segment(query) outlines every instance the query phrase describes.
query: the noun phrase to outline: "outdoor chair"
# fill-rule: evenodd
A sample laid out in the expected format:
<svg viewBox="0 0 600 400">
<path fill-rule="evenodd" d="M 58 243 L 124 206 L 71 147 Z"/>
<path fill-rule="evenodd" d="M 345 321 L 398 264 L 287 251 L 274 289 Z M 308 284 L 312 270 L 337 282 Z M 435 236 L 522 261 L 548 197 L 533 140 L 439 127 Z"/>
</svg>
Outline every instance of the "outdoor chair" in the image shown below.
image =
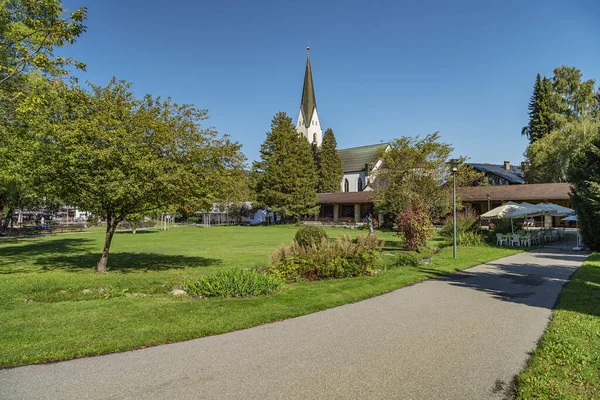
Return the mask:
<svg viewBox="0 0 600 400">
<path fill-rule="evenodd" d="M 544 234 L 544 240 L 545 242 L 549 242 L 552 241 L 552 235 L 550 231 L 545 231 Z"/>
<path fill-rule="evenodd" d="M 505 241 L 508 245 L 508 241 L 507 240 L 502 233 L 496 233 L 497 241 L 497 245 L 502 246 L 502 245 Z"/>
<path fill-rule="evenodd" d="M 537 244 L 541 244 L 543 240 L 543 233 L 542 231 L 538 231 L 536 235 L 535 240 Z"/>
<path fill-rule="evenodd" d="M 532 243 L 531 238 L 531 234 L 526 234 L 521 240 L 521 245 L 523 246 L 528 245 L 526 246 L 531 246 Z"/>
<path fill-rule="evenodd" d="M 518 234 L 513 234 L 509 244 L 512 246 L 520 246 L 521 244 L 520 239 L 520 235 Z"/>
</svg>

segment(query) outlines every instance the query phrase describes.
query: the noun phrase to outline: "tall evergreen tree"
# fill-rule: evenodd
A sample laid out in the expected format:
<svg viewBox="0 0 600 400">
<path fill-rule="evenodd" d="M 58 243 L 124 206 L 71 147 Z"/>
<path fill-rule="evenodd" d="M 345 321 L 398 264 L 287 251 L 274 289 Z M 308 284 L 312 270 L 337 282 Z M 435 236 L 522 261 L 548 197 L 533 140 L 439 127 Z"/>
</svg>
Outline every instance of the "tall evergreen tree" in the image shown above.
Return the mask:
<svg viewBox="0 0 600 400">
<path fill-rule="evenodd" d="M 540 74 L 537 74 L 532 96 L 529 103 L 529 124 L 522 129 L 522 134 L 528 137 L 531 143 L 532 143 L 550 133 L 552 129 L 553 110 L 551 105 L 553 92 L 551 82 L 546 78 L 541 78 Z"/>
<path fill-rule="evenodd" d="M 595 139 L 587 146 L 576 154 L 568 172 L 568 177 L 571 184 L 571 196 L 579 221 L 579 226 L 584 244 L 594 251 L 600 251 L 600 232 L 597 227 L 600 226 L 600 131 Z"/>
<path fill-rule="evenodd" d="M 260 154 L 261 160 L 253 163 L 253 173 L 255 181 L 257 201 L 261 204 L 268 206 L 276 213 L 296 219 L 302 215 L 315 213 L 318 209 L 316 191 L 317 176 L 310 143 L 296 131 L 291 119 L 284 112 L 278 112 L 272 120 L 271 129 L 261 147 Z"/>
<path fill-rule="evenodd" d="M 321 148 L 317 158 L 318 178 L 317 192 L 321 193 L 340 192 L 340 185 L 343 178 L 343 173 L 341 160 L 337 152 L 337 144 L 333 130 L 329 127 L 325 132 Z"/>
</svg>

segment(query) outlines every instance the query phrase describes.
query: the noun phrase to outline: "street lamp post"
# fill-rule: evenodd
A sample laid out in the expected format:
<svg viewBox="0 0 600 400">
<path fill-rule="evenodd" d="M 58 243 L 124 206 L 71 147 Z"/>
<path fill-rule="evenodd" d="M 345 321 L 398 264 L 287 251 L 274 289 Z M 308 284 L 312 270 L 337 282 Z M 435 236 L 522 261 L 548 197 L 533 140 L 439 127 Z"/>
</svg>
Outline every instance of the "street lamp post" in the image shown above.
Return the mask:
<svg viewBox="0 0 600 400">
<path fill-rule="evenodd" d="M 451 168 L 453 179 L 453 258 L 456 259 L 457 251 L 457 236 L 456 229 L 457 221 L 456 198 L 456 175 L 460 161 L 457 159 L 452 159 L 448 161 Z"/>
<path fill-rule="evenodd" d="M 490 194 L 487 194 L 488 207 L 487 211 L 490 211 L 491 209 L 491 201 L 490 203 L 491 198 Z"/>
</svg>

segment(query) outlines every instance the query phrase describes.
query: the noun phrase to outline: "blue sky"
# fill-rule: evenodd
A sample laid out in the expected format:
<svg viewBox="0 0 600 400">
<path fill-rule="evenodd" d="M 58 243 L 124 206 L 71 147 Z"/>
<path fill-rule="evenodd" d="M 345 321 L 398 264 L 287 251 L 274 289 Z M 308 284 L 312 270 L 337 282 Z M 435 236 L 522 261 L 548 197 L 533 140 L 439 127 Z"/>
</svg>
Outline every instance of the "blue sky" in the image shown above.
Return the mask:
<svg viewBox="0 0 600 400">
<path fill-rule="evenodd" d="M 551 1 L 372 1 L 251 1 L 65 0 L 64 5 L 71 10 L 84 5 L 88 7 L 88 30 L 75 45 L 59 51 L 87 63 L 87 72 L 78 76 L 103 85 L 113 76 L 133 82 L 135 93 L 170 96 L 179 103 L 190 103 L 209 110 L 209 124 L 241 143 L 249 161 L 256 159 L 275 112 L 284 111 L 297 121 L 308 42 L 311 47 L 311 60 L 318 109 L 322 127 L 333 127 L 340 148 L 371 144 L 403 136 L 414 136 L 439 131 L 444 141 L 453 144 L 456 155 L 466 155 L 474 162 L 500 163 L 508 159 L 514 164 L 521 162 L 527 142 L 519 133 L 527 121 L 527 105 L 536 73 L 551 76 L 553 68 L 563 64 L 580 67 L 585 78 L 596 78 L 600 85 L 600 2 L 595 0 Z"/>
</svg>

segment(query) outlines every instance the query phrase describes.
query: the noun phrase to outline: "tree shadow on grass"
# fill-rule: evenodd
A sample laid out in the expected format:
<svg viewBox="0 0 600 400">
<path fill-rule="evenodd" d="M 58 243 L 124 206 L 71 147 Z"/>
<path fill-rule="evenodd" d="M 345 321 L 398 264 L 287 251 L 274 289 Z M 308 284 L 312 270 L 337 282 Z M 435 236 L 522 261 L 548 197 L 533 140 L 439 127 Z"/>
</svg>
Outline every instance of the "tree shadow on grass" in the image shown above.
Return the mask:
<svg viewBox="0 0 600 400">
<path fill-rule="evenodd" d="M 56 271 L 56 270 L 69 271 L 94 270 L 101 254 L 97 250 L 97 241 L 87 238 L 65 238 L 60 240 L 21 242 L 13 242 L 9 245 L 0 247 L 0 274 L 5 274 Z M 108 260 L 108 271 L 162 271 L 171 269 L 192 268 L 200 268 L 220 265 L 222 261 L 218 259 L 195 256 L 169 255 L 154 253 L 115 252 L 110 254 Z"/>
<path fill-rule="evenodd" d="M 196 256 L 170 255 L 155 253 L 146 253 L 120 252 L 109 254 L 107 270 L 112 271 L 130 272 L 137 271 L 164 271 L 173 269 L 194 268 L 202 268 L 220 265 L 223 260 Z M 42 271 L 60 270 L 74 272 L 85 270 L 94 270 L 100 258 L 100 253 L 89 253 L 79 255 L 50 257 L 36 260 L 35 264 L 40 266 Z"/>
</svg>

